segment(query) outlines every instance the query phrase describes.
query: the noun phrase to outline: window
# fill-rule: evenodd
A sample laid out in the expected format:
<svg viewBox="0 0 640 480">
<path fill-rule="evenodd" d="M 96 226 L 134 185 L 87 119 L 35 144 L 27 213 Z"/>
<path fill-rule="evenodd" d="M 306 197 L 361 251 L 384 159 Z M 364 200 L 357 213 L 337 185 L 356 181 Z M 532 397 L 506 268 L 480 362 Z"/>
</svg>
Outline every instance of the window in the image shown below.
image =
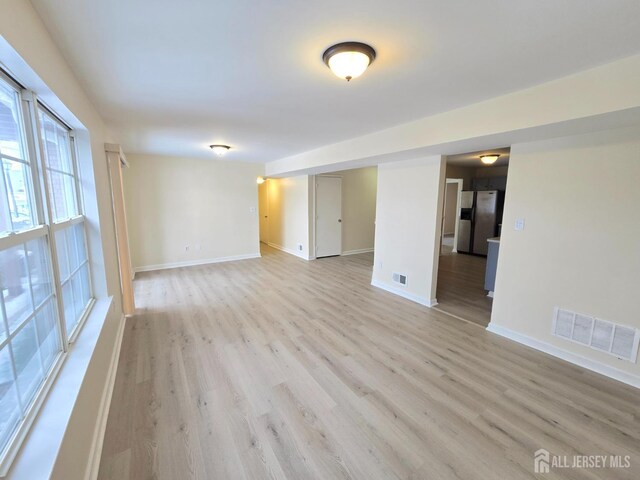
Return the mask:
<svg viewBox="0 0 640 480">
<path fill-rule="evenodd" d="M 81 207 L 73 141 L 70 129 L 43 108 L 39 106 L 38 114 L 42 147 L 51 209 L 52 225 L 57 254 L 57 263 L 62 291 L 65 324 L 67 336 L 71 336 L 74 328 L 82 317 L 91 297 L 88 267 L 88 260 L 84 229 L 84 218 L 80 213 Z"/>
<path fill-rule="evenodd" d="M 5 473 L 41 402 L 92 303 L 89 263 L 73 136 L 73 132 L 37 101 L 33 94 L 22 91 L 20 87 L 0 72 L 0 298 L 0 475 Z"/>
</svg>

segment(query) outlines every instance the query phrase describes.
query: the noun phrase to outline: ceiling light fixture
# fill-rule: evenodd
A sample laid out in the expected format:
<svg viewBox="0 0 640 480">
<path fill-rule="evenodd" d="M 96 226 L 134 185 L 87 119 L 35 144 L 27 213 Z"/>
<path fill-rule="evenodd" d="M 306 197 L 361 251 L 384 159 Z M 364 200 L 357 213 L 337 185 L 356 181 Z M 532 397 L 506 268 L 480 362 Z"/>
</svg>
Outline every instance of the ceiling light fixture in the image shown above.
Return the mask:
<svg viewBox="0 0 640 480">
<path fill-rule="evenodd" d="M 217 145 L 210 145 L 210 147 L 213 151 L 215 153 L 219 156 L 221 156 L 225 154 L 231 147 L 227 145 L 223 145 L 219 144 Z"/>
<path fill-rule="evenodd" d="M 366 44 L 358 42 L 344 42 L 329 47 L 323 54 L 323 61 L 331 70 L 335 75 L 348 81 L 363 74 L 376 57 L 376 52 L 372 47 Z"/>
<path fill-rule="evenodd" d="M 497 154 L 488 154 L 486 155 L 481 155 L 480 158 L 483 164 L 490 165 L 495 163 L 499 157 L 501 155 Z"/>
<path fill-rule="evenodd" d="M 258 176 L 257 179 L 257 184 L 260 185 L 264 183 L 266 179 L 264 177 L 260 176 Z"/>
</svg>

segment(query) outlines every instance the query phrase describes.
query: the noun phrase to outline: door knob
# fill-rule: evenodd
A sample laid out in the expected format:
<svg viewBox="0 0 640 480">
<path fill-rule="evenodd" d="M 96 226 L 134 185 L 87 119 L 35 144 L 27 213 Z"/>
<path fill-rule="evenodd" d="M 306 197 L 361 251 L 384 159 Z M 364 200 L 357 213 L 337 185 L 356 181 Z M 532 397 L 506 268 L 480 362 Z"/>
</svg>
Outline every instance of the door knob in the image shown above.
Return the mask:
<svg viewBox="0 0 640 480">
<path fill-rule="evenodd" d="M 340 219 L 338 219 L 338 222 L 340 223 L 343 221 Z"/>
</svg>

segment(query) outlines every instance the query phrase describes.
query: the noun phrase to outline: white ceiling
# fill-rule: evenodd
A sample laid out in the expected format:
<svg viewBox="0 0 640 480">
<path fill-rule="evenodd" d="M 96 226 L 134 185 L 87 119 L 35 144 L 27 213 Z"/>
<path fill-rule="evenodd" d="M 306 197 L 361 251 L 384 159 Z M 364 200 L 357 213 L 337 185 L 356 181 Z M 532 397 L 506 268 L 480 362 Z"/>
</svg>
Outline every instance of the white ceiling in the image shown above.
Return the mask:
<svg viewBox="0 0 640 480">
<path fill-rule="evenodd" d="M 592 1 L 582 0 L 483 0 L 395 0 L 276 0 L 65 0 L 31 0 L 125 152 L 212 157 L 208 144 L 225 143 L 234 147 L 227 159 L 264 162 L 270 161 L 531 86 L 640 52 L 639 0 Z M 320 60 L 324 49 L 334 43 L 354 39 L 372 44 L 379 56 L 365 75 L 347 84 L 333 75 Z"/>
<path fill-rule="evenodd" d="M 507 148 L 498 148 L 453 155 L 447 156 L 447 164 L 466 167 L 489 167 L 481 163 L 480 157 L 481 155 L 496 154 L 500 155 L 494 164 L 490 165 L 493 167 L 508 165 L 510 156 L 510 148 L 506 147 Z"/>
</svg>

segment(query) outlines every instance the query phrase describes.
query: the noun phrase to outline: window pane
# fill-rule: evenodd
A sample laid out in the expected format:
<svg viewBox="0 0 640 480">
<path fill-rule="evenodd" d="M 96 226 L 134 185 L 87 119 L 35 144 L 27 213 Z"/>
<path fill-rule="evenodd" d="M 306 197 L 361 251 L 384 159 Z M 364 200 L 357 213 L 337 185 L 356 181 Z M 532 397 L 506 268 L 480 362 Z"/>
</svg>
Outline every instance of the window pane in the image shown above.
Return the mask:
<svg viewBox="0 0 640 480">
<path fill-rule="evenodd" d="M 75 191 L 75 186 L 73 177 L 69 175 L 49 170 L 48 172 L 49 194 L 52 203 L 54 220 L 56 222 L 76 216 L 78 213 Z"/>
<path fill-rule="evenodd" d="M 6 202 L 5 215 L 8 213 L 9 219 L 0 220 L 0 225 L 3 231 L 19 231 L 31 228 L 35 225 L 35 212 L 31 200 L 31 194 L 32 188 L 30 182 L 30 167 L 22 163 L 6 159 L 2 159 L 2 165 L 4 177 L 1 189 L 3 194 L 0 201 Z"/>
<path fill-rule="evenodd" d="M 35 322 L 35 318 L 27 323 L 17 334 L 11 341 L 18 382 L 18 386 L 19 392 L 23 405 L 28 405 L 44 377 L 44 373 L 42 369 L 42 365 L 39 353 L 39 345 L 36 334 Z"/>
<path fill-rule="evenodd" d="M 40 346 L 40 351 L 45 371 L 49 370 L 61 348 L 60 340 L 57 321 L 55 298 L 51 298 L 43 308 L 38 313 L 36 317 L 36 326 L 38 339 Z"/>
<path fill-rule="evenodd" d="M 65 312 L 65 318 L 67 334 L 70 335 L 73 329 L 80 319 L 91 297 L 90 292 L 87 265 L 85 265 L 79 269 L 63 287 L 63 300 Z"/>
<path fill-rule="evenodd" d="M 65 228 L 68 252 L 69 266 L 69 270 L 71 275 L 79 267 L 80 263 L 78 251 L 78 247 L 76 239 L 76 232 L 75 225 Z"/>
<path fill-rule="evenodd" d="M 67 335 L 70 335 L 78 320 L 75 317 L 75 307 L 73 297 L 72 286 L 72 282 L 68 281 L 62 288 L 62 296 L 64 307 L 65 323 L 66 331 Z"/>
<path fill-rule="evenodd" d="M 70 174 L 73 174 L 70 151 L 70 136 L 68 130 L 49 114 L 40 109 L 39 116 L 41 127 L 41 135 L 45 152 L 45 162 L 47 168 L 52 169 Z"/>
<path fill-rule="evenodd" d="M 0 351 L 0 451 L 1 451 L 16 427 L 22 416 L 20 411 L 10 358 L 8 345 Z"/>
<path fill-rule="evenodd" d="M 4 342 L 7 337 L 9 336 L 9 333 L 7 329 L 7 325 L 4 313 L 4 309 L 0 308 L 0 343 Z"/>
<path fill-rule="evenodd" d="M 82 297 L 83 305 L 86 306 L 92 297 L 92 293 L 91 292 L 89 275 L 88 264 L 85 264 L 80 270 L 79 274 L 81 279 L 82 289 Z"/>
<path fill-rule="evenodd" d="M 49 195 L 55 222 L 73 217 L 79 214 L 76 192 L 75 175 L 72 162 L 70 133 L 68 129 L 41 108 L 39 114 L 41 129 L 41 137 L 44 150 L 44 156 L 48 179 Z"/>
<path fill-rule="evenodd" d="M 77 260 L 76 264 L 78 266 L 87 260 L 87 255 L 85 243 L 84 228 L 84 223 L 78 223 L 73 226 L 73 236 L 75 247 L 75 251 Z"/>
<path fill-rule="evenodd" d="M 49 253 L 47 240 L 44 236 L 27 242 L 27 253 L 31 284 L 35 306 L 39 306 L 47 297 L 53 293 L 52 282 L 50 276 Z"/>
<path fill-rule="evenodd" d="M 0 277 L 3 299 L 8 319 L 10 331 L 12 331 L 33 312 L 33 307 L 28 277 L 28 272 L 25 254 L 24 245 L 20 245 L 6 250 L 0 251 Z"/>
<path fill-rule="evenodd" d="M 72 277 L 71 281 L 73 293 L 74 305 L 75 318 L 79 319 L 84 309 L 85 304 L 83 302 L 82 284 L 81 283 L 82 279 L 78 272 Z"/>
<path fill-rule="evenodd" d="M 20 118 L 17 92 L 4 81 L 0 78 L 0 153 L 16 158 L 25 159 L 22 136 L 20 125 L 21 121 Z"/>
<path fill-rule="evenodd" d="M 71 272 L 69 264 L 69 253 L 68 255 L 69 248 L 67 245 L 67 228 L 62 230 L 58 230 L 55 234 L 55 241 L 56 245 L 58 266 L 60 275 L 60 281 L 65 282 L 68 278 Z"/>
</svg>

